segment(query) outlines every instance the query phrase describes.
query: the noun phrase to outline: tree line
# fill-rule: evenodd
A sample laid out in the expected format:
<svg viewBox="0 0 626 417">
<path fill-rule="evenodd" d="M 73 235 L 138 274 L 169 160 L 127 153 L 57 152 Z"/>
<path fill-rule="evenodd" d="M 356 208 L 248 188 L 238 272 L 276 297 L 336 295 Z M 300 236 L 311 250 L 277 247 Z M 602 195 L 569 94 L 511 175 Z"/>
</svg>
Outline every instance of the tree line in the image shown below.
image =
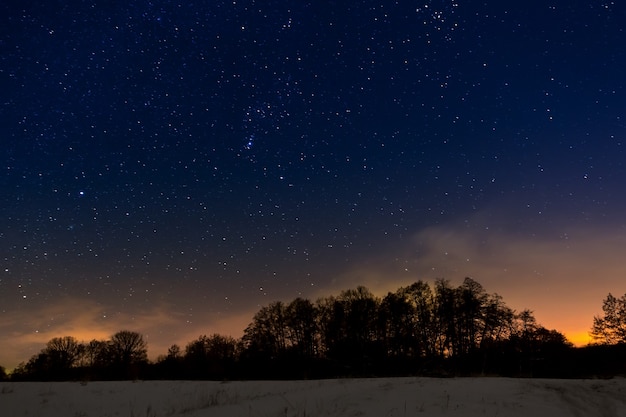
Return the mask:
<svg viewBox="0 0 626 417">
<path fill-rule="evenodd" d="M 147 344 L 141 334 L 126 330 L 116 333 L 108 340 L 82 343 L 70 336 L 51 339 L 42 351 L 17 367 L 9 376 L 15 380 L 120 379 L 283 379 L 373 376 L 422 375 L 426 376 L 489 375 L 547 377 L 575 377 L 626 373 L 626 297 L 616 298 L 609 294 L 603 305 L 604 317 L 595 317 L 591 333 L 601 344 L 576 349 L 560 332 L 542 327 L 529 310 L 517 312 L 507 306 L 501 296 L 489 293 L 475 280 L 467 278 L 457 287 L 440 278 L 431 285 L 421 280 L 379 298 L 364 287 L 346 290 L 335 296 L 323 297 L 314 302 L 300 297 L 288 302 L 275 301 L 261 308 L 254 316 L 240 339 L 217 334 L 200 336 L 183 347 L 173 345 L 153 363 L 147 360 Z"/>
<path fill-rule="evenodd" d="M 147 352 L 147 343 L 141 334 L 133 331 L 124 330 L 116 333 L 108 340 L 93 340 L 87 343 L 82 343 L 72 336 L 56 337 L 47 342 L 45 348 L 25 362 L 20 364 L 11 374 L 11 378 L 15 380 L 60 380 L 83 379 L 131 379 L 138 378 L 148 365 Z"/>
</svg>

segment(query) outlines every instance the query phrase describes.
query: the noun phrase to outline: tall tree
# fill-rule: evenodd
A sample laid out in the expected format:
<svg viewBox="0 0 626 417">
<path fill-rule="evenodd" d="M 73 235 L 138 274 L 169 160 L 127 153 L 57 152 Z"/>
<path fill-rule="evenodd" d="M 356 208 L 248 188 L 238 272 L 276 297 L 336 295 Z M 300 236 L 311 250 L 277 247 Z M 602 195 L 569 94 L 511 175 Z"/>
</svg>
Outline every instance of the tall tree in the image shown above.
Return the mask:
<svg viewBox="0 0 626 417">
<path fill-rule="evenodd" d="M 380 304 L 379 315 L 379 320 L 380 338 L 384 341 L 385 354 L 390 357 L 401 358 L 405 358 L 413 356 L 420 356 L 414 350 L 416 346 L 414 330 L 414 322 L 416 314 L 414 307 L 401 288 L 394 293 L 390 292 L 383 299 Z"/>
<path fill-rule="evenodd" d="M 299 357 L 313 358 L 317 356 L 319 348 L 318 310 L 312 302 L 306 299 L 300 298 L 296 298 L 286 306 L 285 313 L 285 322 L 287 329 L 287 339 L 290 349 L 296 353 Z"/>
<path fill-rule="evenodd" d="M 497 294 L 490 294 L 485 301 L 484 307 L 482 332 L 480 338 L 480 348 L 484 348 L 490 345 L 500 343 L 511 335 L 513 328 L 514 312 L 504 302 L 501 296 Z"/>
<path fill-rule="evenodd" d="M 436 306 L 434 294 L 429 284 L 420 280 L 405 288 L 399 290 L 410 302 L 413 307 L 414 315 L 412 323 L 416 346 L 414 348 L 418 356 L 433 357 L 437 354 L 437 342 L 439 338 L 435 307 Z"/>
<path fill-rule="evenodd" d="M 603 302 L 602 310 L 605 316 L 595 316 L 593 322 L 593 326 L 590 333 L 593 338 L 605 344 L 609 344 L 626 343 L 626 294 L 619 298 L 617 298 L 610 293 Z"/>
<path fill-rule="evenodd" d="M 286 349 L 286 319 L 285 306 L 283 302 L 277 301 L 261 308 L 255 315 L 252 322 L 244 331 L 243 341 L 248 354 L 255 356 L 262 356 L 268 359 L 275 358 L 284 353 Z"/>
<path fill-rule="evenodd" d="M 456 290 L 450 284 L 448 280 L 440 279 L 435 281 L 435 288 L 434 293 L 435 299 L 434 314 L 436 322 L 436 329 L 435 334 L 437 351 L 439 356 L 444 357 L 454 356 L 458 353 L 456 349 L 459 344 L 458 339 L 456 318 Z"/>
<path fill-rule="evenodd" d="M 488 296 L 481 284 L 470 278 L 465 278 L 461 286 L 458 287 L 456 293 L 455 313 L 456 317 L 456 343 L 455 350 L 457 354 L 468 354 L 477 348 L 479 339 L 484 327 L 484 309 Z"/>
<path fill-rule="evenodd" d="M 344 290 L 338 297 L 330 297 L 317 302 L 321 310 L 321 318 L 325 321 L 323 337 L 327 354 L 330 358 L 336 361 L 353 365 L 358 364 L 363 365 L 376 354 L 377 343 L 379 334 L 378 327 L 378 313 L 380 301 L 365 287 L 360 286 L 355 289 Z"/>
</svg>

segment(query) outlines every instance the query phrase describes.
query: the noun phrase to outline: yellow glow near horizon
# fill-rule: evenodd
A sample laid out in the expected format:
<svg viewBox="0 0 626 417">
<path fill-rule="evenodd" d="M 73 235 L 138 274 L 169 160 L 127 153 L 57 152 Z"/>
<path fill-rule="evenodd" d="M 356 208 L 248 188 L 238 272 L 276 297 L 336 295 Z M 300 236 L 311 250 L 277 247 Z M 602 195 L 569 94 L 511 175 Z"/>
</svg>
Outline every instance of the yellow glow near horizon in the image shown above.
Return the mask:
<svg viewBox="0 0 626 417">
<path fill-rule="evenodd" d="M 574 346 L 579 347 L 583 347 L 588 345 L 592 343 L 593 341 L 592 337 L 589 334 L 589 332 L 581 331 L 575 331 L 571 332 L 564 332 L 565 337 L 566 335 L 567 340 L 574 344 Z"/>
</svg>

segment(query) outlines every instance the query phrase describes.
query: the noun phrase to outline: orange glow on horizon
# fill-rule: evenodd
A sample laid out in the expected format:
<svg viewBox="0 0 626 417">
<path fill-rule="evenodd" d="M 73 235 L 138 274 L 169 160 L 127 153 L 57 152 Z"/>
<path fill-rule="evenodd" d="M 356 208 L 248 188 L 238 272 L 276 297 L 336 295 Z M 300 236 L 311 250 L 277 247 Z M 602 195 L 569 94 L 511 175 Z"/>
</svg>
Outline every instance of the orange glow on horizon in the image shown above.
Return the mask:
<svg viewBox="0 0 626 417">
<path fill-rule="evenodd" d="M 588 331 L 574 331 L 570 332 L 563 332 L 569 342 L 573 343 L 574 346 L 579 347 L 583 347 L 588 345 L 593 342 L 593 338 L 590 336 Z"/>
<path fill-rule="evenodd" d="M 152 360 L 165 353 L 173 343 L 182 347 L 202 335 L 221 334 L 239 339 L 259 308 L 274 301 L 288 302 L 299 296 L 314 301 L 319 297 L 337 295 L 343 290 L 363 285 L 379 297 L 420 280 L 432 284 L 436 278 L 448 279 L 453 286 L 460 285 L 464 277 L 471 277 L 483 286 L 487 293 L 501 295 L 505 304 L 516 311 L 531 310 L 538 324 L 561 333 L 576 346 L 585 346 L 594 341 L 589 334 L 594 316 L 602 314 L 602 301 L 609 292 L 618 295 L 626 293 L 626 286 L 622 278 L 626 273 L 621 250 L 626 242 L 622 234 L 604 230 L 572 230 L 570 234 L 579 244 L 549 238 L 535 239 L 494 232 L 481 244 L 482 236 L 471 231 L 450 226 L 440 226 L 417 233 L 412 240 L 389 248 L 386 252 L 350 263 L 342 270 L 334 272 L 333 279 L 301 292 L 289 288 L 283 291 L 277 290 L 268 297 L 246 299 L 226 310 L 211 309 L 211 304 L 195 304 L 192 316 L 186 313 L 190 304 L 179 297 L 163 297 L 163 301 L 142 307 L 123 305 L 121 309 L 114 302 L 98 303 L 75 297 L 56 298 L 36 307 L 30 307 L 27 313 L 16 308 L 0 316 L 0 332 L 6 336 L 0 350 L 0 365 L 10 369 L 40 351 L 52 337 L 72 336 L 85 343 L 93 339 L 106 340 L 119 330 L 136 331 L 144 335 L 148 343 L 149 356 Z"/>
</svg>

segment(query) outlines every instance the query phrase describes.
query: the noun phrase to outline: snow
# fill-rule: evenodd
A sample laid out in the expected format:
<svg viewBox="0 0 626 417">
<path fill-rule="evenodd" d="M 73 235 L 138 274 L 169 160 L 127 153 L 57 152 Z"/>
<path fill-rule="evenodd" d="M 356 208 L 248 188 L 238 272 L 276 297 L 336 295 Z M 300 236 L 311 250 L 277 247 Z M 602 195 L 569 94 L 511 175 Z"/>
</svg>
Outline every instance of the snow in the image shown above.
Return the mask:
<svg viewBox="0 0 626 417">
<path fill-rule="evenodd" d="M 594 380 L 509 379 L 505 378 L 457 378 L 443 379 L 421 378 L 379 378 L 375 379 L 346 379 L 299 381 L 248 381 L 226 382 L 166 381 L 122 382 L 56 382 L 0 382 L 0 415 L 11 417 L 30 416 L 61 417 L 103 417 L 122 416 L 127 417 L 200 416 L 241 417 L 300 416 L 304 417 L 327 416 L 520 416 L 545 417 L 572 416 L 626 416 L 626 379 Z"/>
</svg>

